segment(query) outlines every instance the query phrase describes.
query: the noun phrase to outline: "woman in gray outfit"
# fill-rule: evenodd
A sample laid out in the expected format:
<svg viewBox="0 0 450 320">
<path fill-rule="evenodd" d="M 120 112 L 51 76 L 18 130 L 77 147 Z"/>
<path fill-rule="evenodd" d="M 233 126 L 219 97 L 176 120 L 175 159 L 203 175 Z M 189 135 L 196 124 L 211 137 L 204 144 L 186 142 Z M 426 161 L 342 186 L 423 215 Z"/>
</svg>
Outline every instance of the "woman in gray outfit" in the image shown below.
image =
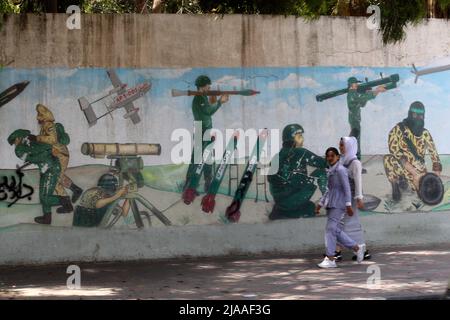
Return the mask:
<svg viewBox="0 0 450 320">
<path fill-rule="evenodd" d="M 364 234 L 362 226 L 359 217 L 359 210 L 364 208 L 362 188 L 362 164 L 357 158 L 358 143 L 356 137 L 342 137 L 339 144 L 339 149 L 341 153 L 340 162 L 347 169 L 352 193 L 352 207 L 354 214 L 351 216 L 345 214 L 341 222 L 341 227 L 343 231 L 359 245 L 365 245 Z M 335 256 L 338 262 L 341 260 L 341 247 L 337 245 Z M 364 254 L 364 260 L 370 259 L 370 253 L 366 250 Z M 352 260 L 356 260 L 356 256 L 354 256 Z"/>
<path fill-rule="evenodd" d="M 327 173 L 328 177 L 327 191 L 322 197 L 316 207 L 316 214 L 319 214 L 321 207 L 325 207 L 327 212 L 327 222 L 325 236 L 326 252 L 326 256 L 322 262 L 317 265 L 321 268 L 337 268 L 334 253 L 338 242 L 345 247 L 355 251 L 357 255 L 357 260 L 359 263 L 363 260 L 364 252 L 364 245 L 359 245 L 345 233 L 342 229 L 341 221 L 346 213 L 351 217 L 353 214 L 351 203 L 351 190 L 347 170 L 339 161 L 339 151 L 335 148 L 328 148 L 326 152 L 326 159 L 330 166 L 330 168 Z"/>
</svg>

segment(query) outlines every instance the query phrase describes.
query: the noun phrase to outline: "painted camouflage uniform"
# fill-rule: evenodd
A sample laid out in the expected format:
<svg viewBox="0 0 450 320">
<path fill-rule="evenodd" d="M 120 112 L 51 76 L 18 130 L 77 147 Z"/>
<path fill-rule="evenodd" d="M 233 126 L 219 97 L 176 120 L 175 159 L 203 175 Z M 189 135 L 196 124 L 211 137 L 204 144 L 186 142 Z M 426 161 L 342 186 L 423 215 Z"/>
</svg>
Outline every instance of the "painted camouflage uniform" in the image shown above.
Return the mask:
<svg viewBox="0 0 450 320">
<path fill-rule="evenodd" d="M 98 187 L 94 187 L 85 191 L 80 199 L 79 205 L 76 206 L 74 214 L 73 222 L 73 226 L 88 227 L 94 227 L 99 225 L 103 218 L 110 205 L 107 205 L 101 208 L 96 208 L 96 203 L 100 200 L 105 198 L 109 196 L 102 188 Z"/>
<path fill-rule="evenodd" d="M 105 214 L 114 202 L 113 200 L 99 209 L 97 206 L 98 201 L 104 199 L 113 197 L 119 189 L 119 181 L 117 177 L 110 173 L 106 173 L 99 178 L 97 186 L 89 189 L 83 193 L 79 205 L 76 206 L 73 219 L 73 226 L 94 227 L 99 225 L 104 217 Z"/>
<path fill-rule="evenodd" d="M 427 150 L 429 151 L 432 162 L 433 171 L 441 171 L 442 167 L 439 156 L 430 132 L 425 128 L 420 136 L 415 136 L 409 127 L 407 127 L 403 122 L 398 124 L 390 131 L 388 141 L 390 154 L 384 156 L 384 166 L 388 180 L 392 183 L 396 183 L 403 177 L 405 177 L 411 189 L 417 191 L 413 182 L 413 176 L 404 167 L 403 163 L 407 161 L 413 165 L 413 166 L 420 175 L 425 174 L 427 171 L 425 164 L 425 155 Z M 413 153 L 407 143 L 407 138 L 411 141 L 417 151 L 417 158 Z"/>
</svg>

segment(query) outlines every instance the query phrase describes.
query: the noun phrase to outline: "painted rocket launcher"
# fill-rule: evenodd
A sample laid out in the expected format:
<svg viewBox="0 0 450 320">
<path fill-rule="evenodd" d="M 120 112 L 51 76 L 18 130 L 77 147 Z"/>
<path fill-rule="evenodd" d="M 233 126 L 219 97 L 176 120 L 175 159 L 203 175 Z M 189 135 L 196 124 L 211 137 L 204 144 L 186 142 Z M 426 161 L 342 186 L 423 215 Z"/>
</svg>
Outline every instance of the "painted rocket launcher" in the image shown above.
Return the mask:
<svg viewBox="0 0 450 320">
<path fill-rule="evenodd" d="M 358 87 L 358 92 L 363 93 L 371 89 L 376 86 L 385 85 L 386 90 L 393 89 L 397 87 L 397 83 L 400 79 L 399 74 L 394 74 L 387 77 L 383 77 L 379 79 L 371 81 L 361 82 Z M 317 95 L 316 98 L 317 101 L 320 102 L 340 95 L 347 94 L 349 89 L 343 89 L 332 91 Z"/>
<path fill-rule="evenodd" d="M 232 203 L 227 207 L 225 215 L 227 219 L 231 222 L 237 223 L 241 217 L 240 208 L 244 200 L 252 181 L 255 172 L 257 167 L 260 155 L 267 138 L 268 130 L 264 129 L 260 134 L 254 147 L 239 184 L 234 196 Z"/>
<path fill-rule="evenodd" d="M 217 169 L 208 190 L 206 195 L 202 199 L 202 210 L 207 213 L 211 213 L 214 211 L 215 203 L 215 197 L 222 181 L 231 158 L 237 146 L 237 142 L 239 137 L 239 132 L 236 130 L 232 137 L 228 143 L 224 153 L 221 160 L 220 164 Z"/>
<path fill-rule="evenodd" d="M 234 91 L 230 91 L 212 90 L 205 92 L 187 90 L 183 91 L 183 90 L 172 89 L 172 97 L 187 96 L 214 96 L 229 95 L 233 95 L 252 96 L 260 93 L 260 91 L 253 90 L 249 89 Z"/>
</svg>

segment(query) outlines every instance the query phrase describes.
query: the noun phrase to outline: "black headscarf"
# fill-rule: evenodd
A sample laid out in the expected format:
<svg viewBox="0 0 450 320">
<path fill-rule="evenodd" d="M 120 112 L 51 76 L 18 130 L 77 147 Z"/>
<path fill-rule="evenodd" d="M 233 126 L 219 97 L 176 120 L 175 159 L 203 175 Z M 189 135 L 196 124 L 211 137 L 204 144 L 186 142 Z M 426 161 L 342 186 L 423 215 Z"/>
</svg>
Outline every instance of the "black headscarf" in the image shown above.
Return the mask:
<svg viewBox="0 0 450 320">
<path fill-rule="evenodd" d="M 424 106 L 420 101 L 416 101 L 411 104 L 408 113 L 408 117 L 403 120 L 404 125 L 408 127 L 413 133 L 416 136 L 421 136 L 424 130 L 424 119 L 417 119 L 419 118 L 413 116 L 414 114 L 419 115 L 423 115 L 425 114 L 425 110 Z"/>
</svg>

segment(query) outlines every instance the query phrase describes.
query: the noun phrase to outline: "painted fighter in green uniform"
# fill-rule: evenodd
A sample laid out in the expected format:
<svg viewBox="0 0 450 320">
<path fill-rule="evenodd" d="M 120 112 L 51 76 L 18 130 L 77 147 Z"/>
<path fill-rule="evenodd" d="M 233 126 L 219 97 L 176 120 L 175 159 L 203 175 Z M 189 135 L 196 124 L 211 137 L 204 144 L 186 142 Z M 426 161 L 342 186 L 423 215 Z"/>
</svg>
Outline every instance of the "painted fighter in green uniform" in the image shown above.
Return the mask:
<svg viewBox="0 0 450 320">
<path fill-rule="evenodd" d="M 269 218 L 270 220 L 296 218 L 303 217 L 313 217 L 315 205 L 310 200 L 317 188 L 315 181 L 317 178 L 317 183 L 322 193 L 326 191 L 327 178 L 326 175 L 326 161 L 303 147 L 304 140 L 303 135 L 304 129 L 298 124 L 290 124 L 284 128 L 282 134 L 283 146 L 279 153 L 273 158 L 278 160 L 278 173 L 268 176 L 268 180 L 270 185 L 270 191 L 274 199 L 275 204 Z M 317 168 L 309 176 L 307 170 L 307 166 L 311 166 Z"/>
<path fill-rule="evenodd" d="M 60 198 L 54 194 L 61 170 L 59 160 L 52 153 L 52 146 L 44 143 L 35 142 L 35 137 L 33 138 L 29 130 L 18 129 L 11 134 L 8 138 L 8 143 L 11 145 L 15 144 L 15 153 L 17 157 L 28 163 L 37 165 L 40 173 L 39 188 L 39 196 L 42 207 L 43 215 L 35 218 L 35 222 L 42 224 L 51 224 L 51 207 L 54 206 L 60 205 Z"/>
<path fill-rule="evenodd" d="M 205 94 L 200 96 L 194 96 L 192 103 L 192 110 L 195 121 L 200 121 L 202 125 L 201 133 L 203 138 L 206 131 L 212 128 L 212 115 L 220 108 L 222 104 L 227 102 L 229 97 L 226 95 L 221 96 L 217 102 L 213 96 L 211 102 Z M 202 141 L 201 151 L 199 146 L 194 146 L 190 164 L 187 172 L 185 189 L 188 185 L 191 177 L 195 168 L 194 154 L 196 152 L 200 153 L 200 160 L 203 152 L 208 145 L 212 143 L 212 141 Z M 195 84 L 199 92 L 206 92 L 210 90 L 211 81 L 209 77 L 205 75 L 202 75 L 196 78 Z M 212 178 L 212 166 L 206 163 L 203 170 L 205 182 L 205 193 L 208 189 Z M 194 186 L 195 189 L 197 186 Z"/>
<path fill-rule="evenodd" d="M 358 83 L 362 83 L 354 77 L 350 77 L 348 80 L 348 85 L 347 104 L 349 112 L 348 119 L 350 125 L 351 131 L 349 135 L 353 136 L 357 139 L 358 143 L 358 148 L 357 157 L 360 161 L 361 157 L 361 145 L 360 141 L 361 131 L 361 108 L 365 107 L 366 103 L 370 100 L 374 99 L 380 92 L 386 91 L 386 86 L 378 86 L 375 90 L 371 90 L 361 93 L 357 91 L 358 87 Z"/>
</svg>

